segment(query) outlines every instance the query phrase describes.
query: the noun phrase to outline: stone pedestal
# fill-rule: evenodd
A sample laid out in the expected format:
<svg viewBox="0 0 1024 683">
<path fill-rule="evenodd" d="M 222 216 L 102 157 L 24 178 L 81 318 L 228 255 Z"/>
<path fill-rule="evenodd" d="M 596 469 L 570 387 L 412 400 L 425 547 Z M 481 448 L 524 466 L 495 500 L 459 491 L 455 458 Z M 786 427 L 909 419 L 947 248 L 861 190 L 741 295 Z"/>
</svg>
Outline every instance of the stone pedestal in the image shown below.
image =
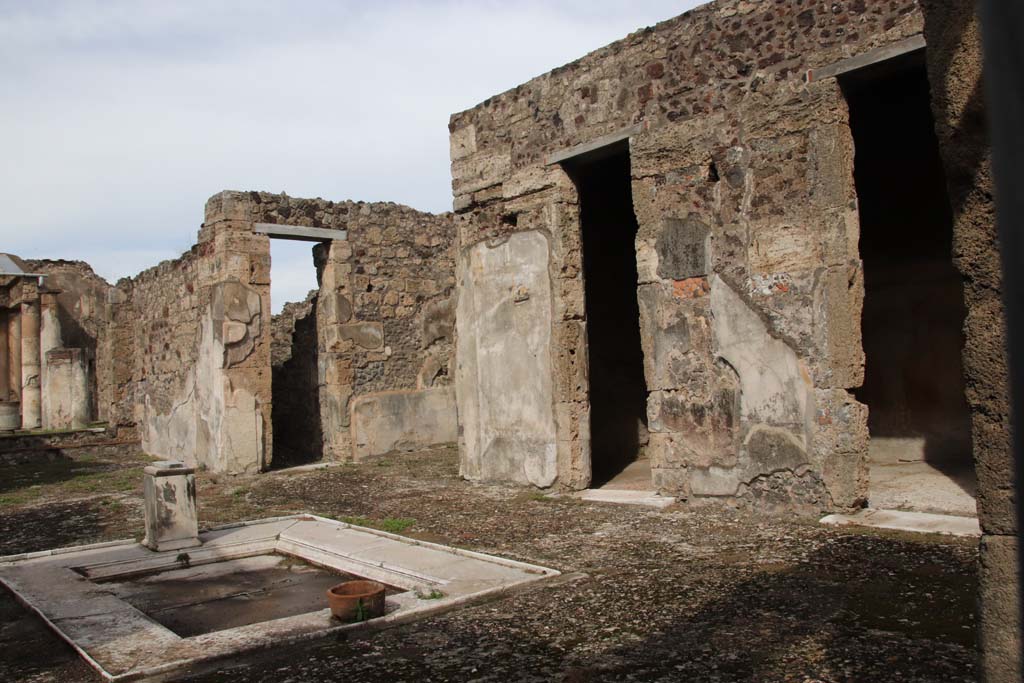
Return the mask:
<svg viewBox="0 0 1024 683">
<path fill-rule="evenodd" d="M 198 535 L 198 523 L 194 469 L 176 461 L 161 461 L 146 467 L 144 471 L 144 495 L 146 535 L 143 544 L 155 551 L 167 551 L 194 547 L 201 544 Z"/>
<path fill-rule="evenodd" d="M 20 426 L 20 403 L 13 401 L 0 401 L 0 432 L 11 431 L 17 430 Z"/>
</svg>

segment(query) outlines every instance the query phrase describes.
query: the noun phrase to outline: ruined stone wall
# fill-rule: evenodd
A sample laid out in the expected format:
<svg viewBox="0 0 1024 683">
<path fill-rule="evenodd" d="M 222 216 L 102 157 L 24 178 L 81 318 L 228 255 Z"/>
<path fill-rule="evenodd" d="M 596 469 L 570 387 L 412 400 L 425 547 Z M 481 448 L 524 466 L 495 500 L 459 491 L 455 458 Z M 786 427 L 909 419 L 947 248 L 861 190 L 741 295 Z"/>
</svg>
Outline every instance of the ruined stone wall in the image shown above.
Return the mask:
<svg viewBox="0 0 1024 683">
<path fill-rule="evenodd" d="M 255 472 L 268 466 L 271 460 L 269 243 L 267 237 L 252 234 L 248 223 L 237 219 L 230 204 L 217 195 L 207 203 L 205 220 L 197 245 L 177 260 L 167 261 L 136 276 L 118 282 L 114 318 L 116 402 L 121 408 L 120 420 L 138 425 L 144 449 L 153 454 L 228 473 Z"/>
<path fill-rule="evenodd" d="M 577 192 L 563 167 L 546 164 L 548 155 L 616 133 L 630 136 L 633 203 L 640 226 L 636 245 L 652 468 L 658 490 L 693 500 L 724 498 L 817 509 L 855 506 L 865 498 L 866 410 L 850 393 L 864 378 L 859 322 L 863 290 L 850 132 L 845 100 L 835 79 L 807 82 L 806 72 L 922 32 L 922 17 L 915 2 L 733 2 L 717 2 L 642 31 L 452 117 L 450 124 L 454 203 L 460 243 L 458 346 L 462 470 L 466 476 L 578 488 L 590 482 L 586 325 Z M 540 273 L 509 266 L 536 258 L 547 264 Z M 522 356 L 530 371 L 523 373 L 505 361 Z"/>
<path fill-rule="evenodd" d="M 96 420 L 113 422 L 115 395 L 113 376 L 112 319 L 112 303 L 114 286 L 95 273 L 90 265 L 81 261 L 53 260 L 28 260 L 25 265 L 29 271 L 46 274 L 45 285 L 48 290 L 57 290 L 57 311 L 62 347 L 69 349 L 82 349 L 89 367 L 90 413 Z"/>
<path fill-rule="evenodd" d="M 319 394 L 324 458 L 343 459 L 455 441 L 454 395 L 451 385 L 454 272 L 454 232 L 451 214 L 433 215 L 392 203 L 335 202 L 319 199 L 300 199 L 276 194 L 232 192 L 223 194 L 251 224 L 263 223 L 345 230 L 348 238 L 325 242 L 313 248 L 320 287 L 315 305 Z"/>
</svg>

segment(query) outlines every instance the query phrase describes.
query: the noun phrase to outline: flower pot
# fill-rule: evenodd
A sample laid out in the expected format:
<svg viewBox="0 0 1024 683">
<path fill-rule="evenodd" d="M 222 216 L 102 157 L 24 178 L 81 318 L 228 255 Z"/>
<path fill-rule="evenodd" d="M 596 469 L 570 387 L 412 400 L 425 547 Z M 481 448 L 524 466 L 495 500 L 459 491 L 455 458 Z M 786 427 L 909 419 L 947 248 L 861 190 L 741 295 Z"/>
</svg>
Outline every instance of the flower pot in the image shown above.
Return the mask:
<svg viewBox="0 0 1024 683">
<path fill-rule="evenodd" d="M 327 591 L 328 604 L 334 617 L 346 622 L 356 622 L 383 616 L 385 609 L 385 586 L 379 582 L 368 580 L 353 580 L 340 583 L 334 586 Z"/>
</svg>

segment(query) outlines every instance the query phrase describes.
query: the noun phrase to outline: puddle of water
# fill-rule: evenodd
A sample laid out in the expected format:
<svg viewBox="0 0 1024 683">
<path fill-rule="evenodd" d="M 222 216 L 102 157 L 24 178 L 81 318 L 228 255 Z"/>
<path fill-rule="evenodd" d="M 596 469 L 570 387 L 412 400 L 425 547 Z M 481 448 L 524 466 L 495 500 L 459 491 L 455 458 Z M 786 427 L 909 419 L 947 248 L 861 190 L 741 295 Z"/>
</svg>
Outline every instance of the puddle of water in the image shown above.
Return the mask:
<svg viewBox="0 0 1024 683">
<path fill-rule="evenodd" d="M 321 610 L 327 607 L 326 592 L 330 587 L 343 581 L 362 577 L 326 569 L 292 557 L 270 554 L 168 571 L 119 582 L 104 582 L 104 586 L 154 620 L 181 637 L 188 637 Z M 403 590 L 387 585 L 386 594 L 391 595 Z"/>
</svg>

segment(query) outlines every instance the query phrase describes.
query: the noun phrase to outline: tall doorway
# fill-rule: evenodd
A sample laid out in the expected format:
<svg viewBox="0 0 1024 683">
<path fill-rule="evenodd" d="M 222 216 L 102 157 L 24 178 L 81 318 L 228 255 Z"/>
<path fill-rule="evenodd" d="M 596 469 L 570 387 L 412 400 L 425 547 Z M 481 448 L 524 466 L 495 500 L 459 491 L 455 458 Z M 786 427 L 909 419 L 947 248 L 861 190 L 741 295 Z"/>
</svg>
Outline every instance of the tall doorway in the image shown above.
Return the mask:
<svg viewBox="0 0 1024 683">
<path fill-rule="evenodd" d="M 965 309 L 962 279 L 952 261 L 952 215 L 929 102 L 930 94 L 922 51 L 841 77 L 841 84 L 848 103 L 855 150 L 854 174 L 860 214 L 860 254 L 864 264 L 865 296 L 861 327 L 866 366 L 864 383 L 854 395 L 869 407 L 871 507 L 975 515 L 970 413 L 966 402 L 962 360 Z"/>
<path fill-rule="evenodd" d="M 575 184 L 579 195 L 588 339 L 592 472 L 592 487 L 602 487 L 649 489 L 651 482 L 649 462 L 643 457 L 648 438 L 646 411 L 647 390 L 644 376 L 637 294 L 638 279 L 635 246 L 638 224 L 633 208 L 628 140 L 564 163 Z"/>
<path fill-rule="evenodd" d="M 316 275 L 315 258 L 312 252 L 314 242 L 282 238 L 272 235 L 271 244 L 272 267 L 271 272 L 272 320 L 271 363 L 272 397 L 273 470 L 319 462 L 323 456 L 323 440 L 320 410 L 317 325 L 317 300 L 319 285 Z"/>
</svg>

